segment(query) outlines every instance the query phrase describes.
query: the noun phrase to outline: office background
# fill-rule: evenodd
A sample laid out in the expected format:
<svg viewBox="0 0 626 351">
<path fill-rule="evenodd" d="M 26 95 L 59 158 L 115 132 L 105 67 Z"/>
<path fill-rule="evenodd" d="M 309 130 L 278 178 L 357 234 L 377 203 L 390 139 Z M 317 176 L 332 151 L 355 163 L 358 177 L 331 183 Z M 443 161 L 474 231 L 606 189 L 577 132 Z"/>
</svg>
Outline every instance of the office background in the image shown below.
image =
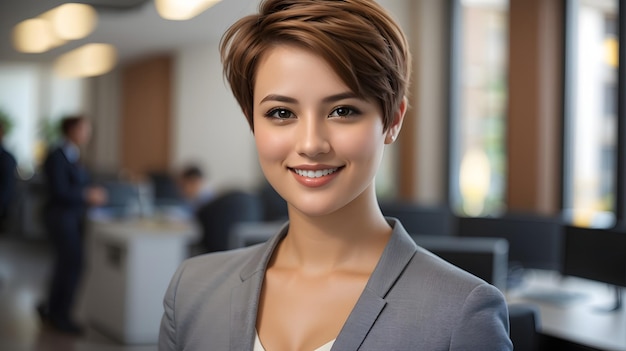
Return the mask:
<svg viewBox="0 0 626 351">
<path fill-rule="evenodd" d="M 398 141 L 388 148 L 377 181 L 377 190 L 385 204 L 409 204 L 422 213 L 435 213 L 448 225 L 438 227 L 443 234 L 466 236 L 503 236 L 507 230 L 511 256 L 532 267 L 561 271 L 565 261 L 563 235 L 579 238 L 578 229 L 589 232 L 579 242 L 600 243 L 612 261 L 598 262 L 600 255 L 586 257 L 572 274 L 624 286 L 625 281 L 613 278 L 626 269 L 619 257 L 626 247 L 622 235 L 626 213 L 626 145 L 623 88 L 626 70 L 618 61 L 624 51 L 620 34 L 626 23 L 618 0 L 380 0 L 402 26 L 409 39 L 414 60 L 409 111 Z M 264 183 L 257 163 L 253 137 L 239 108 L 224 81 L 217 47 L 222 31 L 236 19 L 255 10 L 257 0 L 224 0 L 191 20 L 179 22 L 160 19 L 151 0 L 88 0 L 98 11 L 98 23 L 92 35 L 41 54 L 19 54 L 13 49 L 9 33 L 18 21 L 34 16 L 63 1 L 21 1 L 19 6 L 8 1 L 0 2 L 0 108 L 13 120 L 13 128 L 4 145 L 16 155 L 24 182 L 36 176 L 52 126 L 63 115 L 83 112 L 94 121 L 94 137 L 84 157 L 95 174 L 132 178 L 153 171 L 170 172 L 192 161 L 209 170 L 212 185 L 219 191 L 230 189 L 257 191 Z M 88 42 L 108 42 L 118 49 L 118 59 L 112 71 L 85 79 L 64 79 L 54 72 L 54 60 L 64 52 Z M 41 234 L 28 225 L 22 236 L 36 238 Z M 528 251 L 534 251 L 538 256 L 529 258 Z"/>
<path fill-rule="evenodd" d="M 448 205 L 461 214 L 486 215 L 517 211 L 553 215 L 563 214 L 610 227 L 624 210 L 620 199 L 624 190 L 617 173 L 621 168 L 617 89 L 618 2 L 609 0 L 577 1 L 394 1 L 380 1 L 394 14 L 408 35 L 414 56 L 411 107 L 398 144 L 390 147 L 377 180 L 381 196 L 415 201 L 425 205 Z M 95 122 L 95 137 L 87 152 L 91 168 L 99 172 L 167 170 L 193 159 L 209 169 L 218 188 L 235 187 L 254 188 L 261 179 L 251 135 L 237 105 L 222 78 L 217 46 L 222 29 L 239 17 L 255 9 L 256 1 L 224 1 L 185 23 L 161 19 L 148 1 L 117 1 L 118 6 L 136 4 L 126 9 L 103 5 L 117 2 L 93 1 L 99 11 L 98 25 L 92 36 L 40 54 L 19 54 L 13 49 L 9 32 L 20 17 L 34 16 L 46 9 L 46 3 L 3 4 L 3 35 L 0 42 L 0 105 L 14 121 L 14 127 L 4 144 L 15 153 L 25 177 L 34 172 L 43 154 L 43 127 L 68 114 L 85 111 Z M 118 60 L 112 72 L 85 79 L 62 79 L 53 70 L 53 60 L 68 49 L 93 41 L 109 43 L 118 48 Z M 461 172 L 464 160 L 469 171 Z"/>
</svg>

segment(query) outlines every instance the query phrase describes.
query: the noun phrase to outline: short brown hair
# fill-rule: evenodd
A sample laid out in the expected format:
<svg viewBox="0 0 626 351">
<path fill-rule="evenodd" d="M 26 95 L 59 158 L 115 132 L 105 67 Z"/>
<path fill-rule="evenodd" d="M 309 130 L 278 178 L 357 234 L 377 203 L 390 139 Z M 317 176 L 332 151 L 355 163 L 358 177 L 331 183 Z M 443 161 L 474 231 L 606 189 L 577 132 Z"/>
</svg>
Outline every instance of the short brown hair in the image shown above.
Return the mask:
<svg viewBox="0 0 626 351">
<path fill-rule="evenodd" d="M 407 93 L 409 82 L 411 62 L 407 41 L 401 29 L 389 14 L 373 0 L 264 0 L 259 7 L 259 13 L 244 17 L 231 26 L 223 36 L 220 45 L 221 58 L 224 65 L 224 74 L 253 131 L 253 95 L 257 65 L 261 57 L 268 49 L 277 44 L 292 44 L 311 50 L 324 58 L 349 88 L 360 97 L 377 101 L 383 112 L 383 123 L 385 131 L 392 124 L 394 115 Z"/>
</svg>

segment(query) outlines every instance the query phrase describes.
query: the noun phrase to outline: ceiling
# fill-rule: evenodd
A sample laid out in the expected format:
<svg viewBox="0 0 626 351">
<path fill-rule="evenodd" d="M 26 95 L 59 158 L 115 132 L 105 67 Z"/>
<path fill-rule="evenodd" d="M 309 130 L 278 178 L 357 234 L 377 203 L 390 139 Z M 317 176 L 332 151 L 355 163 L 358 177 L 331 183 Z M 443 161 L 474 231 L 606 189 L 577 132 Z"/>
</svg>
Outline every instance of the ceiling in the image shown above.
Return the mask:
<svg viewBox="0 0 626 351">
<path fill-rule="evenodd" d="M 109 43 L 117 48 L 119 61 L 125 62 L 139 57 L 173 51 L 181 47 L 218 41 L 225 29 L 237 19 L 254 11 L 258 5 L 259 0 L 223 0 L 199 15 L 187 21 L 172 21 L 163 19 L 158 15 L 153 0 L 75 0 L 70 2 L 92 3 L 98 13 L 98 23 L 93 33 L 83 39 L 70 42 L 42 54 L 20 54 L 13 48 L 11 36 L 13 27 L 22 20 L 34 17 L 67 1 L 57 0 L 0 0 L 0 62 L 51 62 L 60 55 L 75 48 L 88 43 Z"/>
</svg>

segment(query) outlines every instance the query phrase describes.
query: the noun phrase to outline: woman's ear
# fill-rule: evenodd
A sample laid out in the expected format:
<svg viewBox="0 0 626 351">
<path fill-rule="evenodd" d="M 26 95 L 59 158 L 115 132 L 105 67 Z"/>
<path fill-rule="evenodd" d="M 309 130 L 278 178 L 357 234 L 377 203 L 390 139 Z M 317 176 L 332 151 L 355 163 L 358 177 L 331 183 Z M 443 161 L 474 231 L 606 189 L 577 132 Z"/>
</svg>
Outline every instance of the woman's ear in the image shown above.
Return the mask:
<svg viewBox="0 0 626 351">
<path fill-rule="evenodd" d="M 395 113 L 393 121 L 386 132 L 385 144 L 390 144 L 394 142 L 397 138 L 401 129 L 404 117 L 407 109 L 408 101 L 406 97 L 404 97 L 401 102 L 399 107 Z"/>
</svg>

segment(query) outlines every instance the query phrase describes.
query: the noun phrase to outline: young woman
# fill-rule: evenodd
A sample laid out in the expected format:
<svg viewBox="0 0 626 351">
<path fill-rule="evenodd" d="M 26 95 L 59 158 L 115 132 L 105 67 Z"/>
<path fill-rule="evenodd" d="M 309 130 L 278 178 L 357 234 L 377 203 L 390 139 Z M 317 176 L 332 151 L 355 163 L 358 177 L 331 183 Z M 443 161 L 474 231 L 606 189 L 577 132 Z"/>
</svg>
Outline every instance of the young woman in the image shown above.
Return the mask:
<svg viewBox="0 0 626 351">
<path fill-rule="evenodd" d="M 220 46 L 227 79 L 253 131 L 262 170 L 270 183 L 288 203 L 289 223 L 267 243 L 240 250 L 211 254 L 187 260 L 177 271 L 165 296 L 159 350 L 373 350 L 512 350 L 508 332 L 508 313 L 504 298 L 496 288 L 419 248 L 396 219 L 384 217 L 378 206 L 373 182 L 386 145 L 396 140 L 405 114 L 410 58 L 405 38 L 399 27 L 379 5 L 370 0 L 269 0 L 262 2 L 259 13 L 241 19 L 227 31 Z"/>
</svg>

